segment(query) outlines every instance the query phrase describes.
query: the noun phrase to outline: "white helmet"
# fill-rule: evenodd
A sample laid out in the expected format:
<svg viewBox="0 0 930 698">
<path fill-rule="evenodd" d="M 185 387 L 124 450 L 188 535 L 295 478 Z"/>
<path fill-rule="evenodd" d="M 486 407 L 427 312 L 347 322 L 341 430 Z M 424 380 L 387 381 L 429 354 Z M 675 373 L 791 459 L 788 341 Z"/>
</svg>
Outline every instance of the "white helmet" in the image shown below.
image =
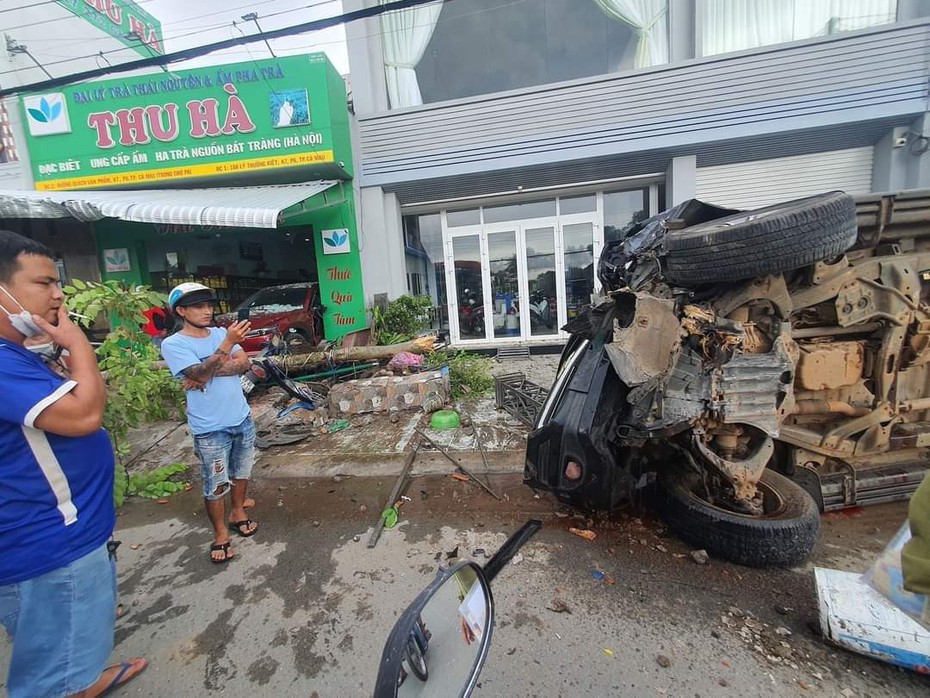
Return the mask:
<svg viewBox="0 0 930 698">
<path fill-rule="evenodd" d="M 179 285 L 172 289 L 168 297 L 168 302 L 169 308 L 173 311 L 178 307 L 183 307 L 205 302 L 216 302 L 217 298 L 214 290 L 202 284 L 194 282 L 187 282 Z"/>
</svg>

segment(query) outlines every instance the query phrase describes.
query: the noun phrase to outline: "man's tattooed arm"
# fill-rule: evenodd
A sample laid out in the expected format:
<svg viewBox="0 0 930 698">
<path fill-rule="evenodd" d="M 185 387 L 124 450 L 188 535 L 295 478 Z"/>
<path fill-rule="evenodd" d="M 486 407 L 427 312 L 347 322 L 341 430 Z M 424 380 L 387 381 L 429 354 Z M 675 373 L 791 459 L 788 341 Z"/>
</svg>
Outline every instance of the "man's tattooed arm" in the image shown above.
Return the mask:
<svg viewBox="0 0 930 698">
<path fill-rule="evenodd" d="M 238 353 L 233 357 L 226 357 L 223 362 L 214 375 L 218 377 L 223 376 L 237 376 L 246 373 L 250 367 L 250 362 L 246 353 L 243 351 Z"/>
<path fill-rule="evenodd" d="M 186 368 L 182 372 L 186 378 L 196 383 L 205 383 L 211 379 L 218 372 L 225 362 L 230 360 L 229 352 L 232 348 L 224 349 L 225 342 L 216 349 L 212 355 L 200 363 Z"/>
</svg>

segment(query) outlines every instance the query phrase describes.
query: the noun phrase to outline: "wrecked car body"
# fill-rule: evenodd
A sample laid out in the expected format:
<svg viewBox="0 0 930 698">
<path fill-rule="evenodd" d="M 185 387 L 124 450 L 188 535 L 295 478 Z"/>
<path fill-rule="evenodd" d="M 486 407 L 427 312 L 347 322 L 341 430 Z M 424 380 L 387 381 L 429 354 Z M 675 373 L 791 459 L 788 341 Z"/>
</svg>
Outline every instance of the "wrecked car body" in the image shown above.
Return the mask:
<svg viewBox="0 0 930 698">
<path fill-rule="evenodd" d="M 914 194 L 870 198 L 857 206 L 851 196 L 834 192 L 747 212 L 737 212 L 691 200 L 627 229 L 620 240 L 605 247 L 597 269 L 608 298 L 565 327 L 572 334 L 555 381 L 528 441 L 525 481 L 583 509 L 610 509 L 631 496 L 638 485 L 656 478 L 660 493 L 657 502 L 669 524 L 683 538 L 720 556 L 753 566 L 790 566 L 804 560 L 817 538 L 820 511 L 905 497 L 919 483 L 930 460 L 930 219 L 930 201 Z"/>
</svg>

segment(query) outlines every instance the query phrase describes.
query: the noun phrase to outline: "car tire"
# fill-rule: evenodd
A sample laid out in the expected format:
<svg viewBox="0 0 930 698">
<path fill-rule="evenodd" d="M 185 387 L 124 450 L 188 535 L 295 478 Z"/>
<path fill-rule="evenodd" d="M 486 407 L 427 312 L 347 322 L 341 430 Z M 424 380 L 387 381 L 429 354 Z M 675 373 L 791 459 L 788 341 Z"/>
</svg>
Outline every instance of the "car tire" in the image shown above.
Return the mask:
<svg viewBox="0 0 930 698">
<path fill-rule="evenodd" d="M 660 474 L 659 510 L 671 529 L 682 539 L 714 556 L 751 567 L 770 568 L 794 567 L 802 563 L 812 551 L 819 533 L 820 519 L 816 503 L 805 490 L 789 479 L 767 468 L 758 482 L 765 493 L 777 493 L 779 505 L 763 516 L 742 515 L 711 505 L 696 493 L 702 488 L 702 480 L 698 474 L 667 471 Z"/>
<path fill-rule="evenodd" d="M 796 269 L 843 253 L 855 243 L 857 235 L 857 220 L 854 198 L 842 192 L 831 192 L 728 216 L 667 233 L 664 240 L 666 277 L 673 283 L 685 286 L 744 279 Z"/>
</svg>

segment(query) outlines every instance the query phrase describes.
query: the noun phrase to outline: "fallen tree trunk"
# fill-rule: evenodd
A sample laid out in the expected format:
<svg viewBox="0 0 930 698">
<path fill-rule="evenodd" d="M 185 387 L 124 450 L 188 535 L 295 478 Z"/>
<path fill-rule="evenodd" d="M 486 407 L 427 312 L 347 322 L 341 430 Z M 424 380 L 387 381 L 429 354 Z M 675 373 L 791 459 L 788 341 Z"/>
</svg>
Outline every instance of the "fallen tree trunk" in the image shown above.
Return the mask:
<svg viewBox="0 0 930 698">
<path fill-rule="evenodd" d="M 265 358 L 290 374 L 297 375 L 310 372 L 323 364 L 334 364 L 371 361 L 387 361 L 400 352 L 407 352 L 417 354 L 425 354 L 433 351 L 436 337 L 428 336 L 415 339 L 404 343 L 382 346 L 365 346 L 344 348 L 300 354 L 267 357 Z"/>
<path fill-rule="evenodd" d="M 365 346 L 345 348 L 282 356 L 265 357 L 265 360 L 271 361 L 291 375 L 299 375 L 313 372 L 319 365 L 374 361 L 387 361 L 399 352 L 407 352 L 417 354 L 425 354 L 433 351 L 435 344 L 435 336 L 426 336 L 402 343 L 383 346 Z M 164 361 L 153 362 L 152 368 L 157 369 L 167 368 Z"/>
</svg>

